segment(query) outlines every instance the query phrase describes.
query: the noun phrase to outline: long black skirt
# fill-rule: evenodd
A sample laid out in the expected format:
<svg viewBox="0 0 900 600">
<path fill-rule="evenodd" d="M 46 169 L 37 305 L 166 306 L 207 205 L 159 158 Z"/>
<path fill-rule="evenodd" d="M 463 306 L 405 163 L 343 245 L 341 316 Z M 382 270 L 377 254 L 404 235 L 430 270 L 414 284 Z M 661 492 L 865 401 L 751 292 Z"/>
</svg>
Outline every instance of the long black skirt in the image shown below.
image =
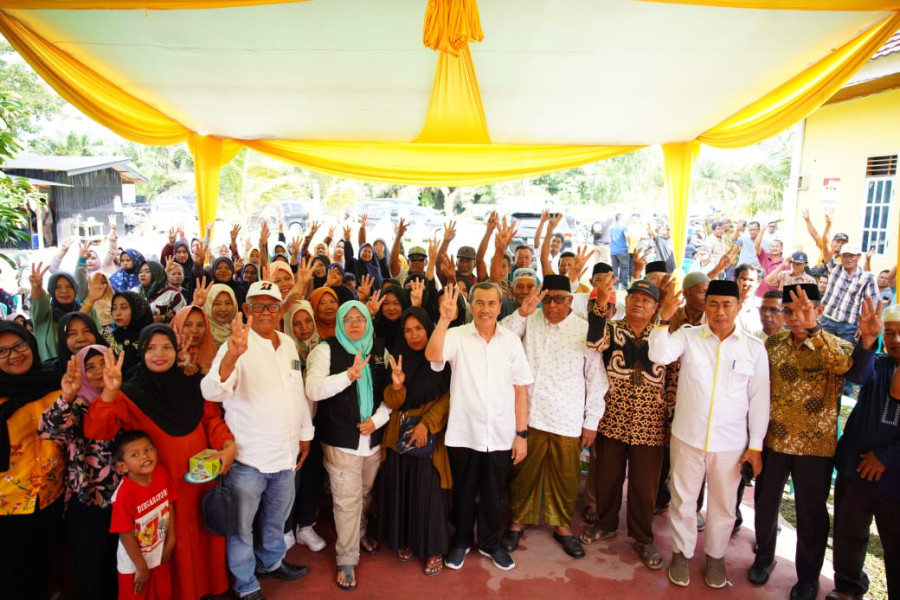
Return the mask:
<svg viewBox="0 0 900 600">
<path fill-rule="evenodd" d="M 449 541 L 448 490 L 442 490 L 440 475 L 433 465 L 430 457 L 418 458 L 389 451 L 380 469 L 378 490 L 379 538 L 386 541 L 391 549 L 411 548 L 416 556 L 424 559 L 431 555 L 442 555 L 446 553 Z"/>
</svg>

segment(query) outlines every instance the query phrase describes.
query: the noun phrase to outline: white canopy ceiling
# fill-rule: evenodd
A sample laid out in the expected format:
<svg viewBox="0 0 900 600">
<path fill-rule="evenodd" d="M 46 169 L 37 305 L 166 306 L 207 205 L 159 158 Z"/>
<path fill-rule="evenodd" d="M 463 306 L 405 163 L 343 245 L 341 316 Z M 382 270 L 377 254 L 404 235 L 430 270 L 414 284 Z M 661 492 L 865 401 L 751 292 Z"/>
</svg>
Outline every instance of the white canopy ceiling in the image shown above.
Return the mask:
<svg viewBox="0 0 900 600">
<path fill-rule="evenodd" d="M 425 120 L 438 54 L 422 45 L 425 0 L 312 0 L 290 4 L 208 10 L 143 11 L 91 10 L 6 10 L 9 14 L 59 48 L 192 131 L 230 138 L 409 142 L 415 138 Z M 647 144 L 690 140 L 781 84 L 887 15 L 879 12 L 835 12 L 758 10 L 668 5 L 625 0 L 483 0 L 478 4 L 485 41 L 470 45 L 492 142 L 543 144 Z"/>
</svg>

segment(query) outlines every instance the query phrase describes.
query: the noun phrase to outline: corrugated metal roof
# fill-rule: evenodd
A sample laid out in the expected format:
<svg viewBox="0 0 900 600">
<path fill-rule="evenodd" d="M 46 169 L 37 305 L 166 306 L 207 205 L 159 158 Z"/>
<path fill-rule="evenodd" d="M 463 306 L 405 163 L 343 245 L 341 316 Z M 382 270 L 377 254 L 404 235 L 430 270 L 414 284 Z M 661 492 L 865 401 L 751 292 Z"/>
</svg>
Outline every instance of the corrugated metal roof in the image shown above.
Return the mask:
<svg viewBox="0 0 900 600">
<path fill-rule="evenodd" d="M 872 60 L 898 52 L 900 52 L 900 31 L 898 31 L 872 56 Z"/>
<path fill-rule="evenodd" d="M 146 177 L 139 173 L 127 157 L 81 157 L 59 156 L 20 155 L 12 159 L 7 159 L 4 163 L 4 167 L 8 170 L 16 169 L 39 170 L 59 172 L 66 172 L 70 177 L 107 168 L 111 168 L 119 172 L 125 182 L 148 181 Z"/>
<path fill-rule="evenodd" d="M 50 186 L 59 187 L 74 187 L 64 183 L 49 181 L 27 177 L 24 177 L 13 174 L 9 174 L 9 176 L 18 179 L 24 179 L 29 182 L 36 187 L 46 187 Z M 0 170 L 0 177 L 5 174 Z"/>
</svg>

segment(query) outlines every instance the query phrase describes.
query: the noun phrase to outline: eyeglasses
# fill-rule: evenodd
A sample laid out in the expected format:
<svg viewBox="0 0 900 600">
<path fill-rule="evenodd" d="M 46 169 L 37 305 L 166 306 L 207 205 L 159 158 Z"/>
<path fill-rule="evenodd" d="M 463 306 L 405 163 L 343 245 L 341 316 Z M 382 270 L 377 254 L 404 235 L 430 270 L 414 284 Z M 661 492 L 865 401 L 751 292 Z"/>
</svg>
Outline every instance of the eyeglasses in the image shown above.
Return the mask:
<svg viewBox="0 0 900 600">
<path fill-rule="evenodd" d="M 13 346 L 0 348 L 0 360 L 4 360 L 8 359 L 11 355 L 13 351 L 19 354 L 25 354 L 30 351 L 30 346 L 28 342 L 23 340 L 14 344 Z"/>
<path fill-rule="evenodd" d="M 549 296 L 545 296 L 544 301 L 550 304 L 564 304 L 569 297 L 568 295 L 556 295 L 552 296 L 548 295 Z"/>
<path fill-rule="evenodd" d="M 367 323 L 367 319 L 364 317 L 350 318 L 352 317 L 345 317 L 342 321 L 345 326 L 358 325 L 363 325 Z"/>
<path fill-rule="evenodd" d="M 280 310 L 281 306 L 280 304 L 270 304 L 254 303 L 250 305 L 251 311 L 255 313 L 261 313 L 267 311 L 270 313 L 276 313 Z"/>
</svg>

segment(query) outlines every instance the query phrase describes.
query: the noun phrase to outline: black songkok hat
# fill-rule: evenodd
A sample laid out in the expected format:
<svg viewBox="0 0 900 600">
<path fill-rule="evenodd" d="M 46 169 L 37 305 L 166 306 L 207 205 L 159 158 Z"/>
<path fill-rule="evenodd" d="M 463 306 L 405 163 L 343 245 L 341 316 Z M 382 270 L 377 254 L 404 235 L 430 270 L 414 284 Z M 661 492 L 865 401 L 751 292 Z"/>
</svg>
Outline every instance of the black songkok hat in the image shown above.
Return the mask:
<svg viewBox="0 0 900 600">
<path fill-rule="evenodd" d="M 610 264 L 599 262 L 593 266 L 592 276 L 602 273 L 611 273 L 613 270 Z"/>
<path fill-rule="evenodd" d="M 739 288 L 737 282 L 728 280 L 711 280 L 706 295 L 708 299 L 711 296 L 732 296 L 740 300 Z"/>
<path fill-rule="evenodd" d="M 563 291 L 571 293 L 571 285 L 570 280 L 567 276 L 555 275 L 546 275 L 541 285 L 543 290 L 552 290 Z"/>
<path fill-rule="evenodd" d="M 799 297 L 799 291 L 802 289 L 806 294 L 809 300 L 814 301 L 821 301 L 821 295 L 818 286 L 814 284 L 793 284 L 784 286 L 783 291 L 782 302 L 785 303 L 794 302 L 789 293 L 792 292 Z"/>
<path fill-rule="evenodd" d="M 667 265 L 666 265 L 665 261 L 654 261 L 647 263 L 645 269 L 645 273 L 647 274 L 659 272 L 662 273 L 668 273 Z"/>
</svg>

